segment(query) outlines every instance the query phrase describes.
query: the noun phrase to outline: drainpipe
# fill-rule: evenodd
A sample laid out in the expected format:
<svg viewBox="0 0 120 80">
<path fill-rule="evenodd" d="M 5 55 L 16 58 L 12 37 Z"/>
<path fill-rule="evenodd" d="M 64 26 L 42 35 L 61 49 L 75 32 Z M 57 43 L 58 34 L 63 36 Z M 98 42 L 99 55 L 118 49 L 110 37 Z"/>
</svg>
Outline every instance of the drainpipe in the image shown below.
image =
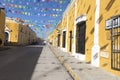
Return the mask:
<svg viewBox="0 0 120 80">
<path fill-rule="evenodd" d="M 96 67 L 99 67 L 99 55 L 100 51 L 99 40 L 99 21 L 100 7 L 100 0 L 96 0 L 96 5 L 95 16 L 95 20 L 94 33 L 94 44 L 92 48 L 92 65 Z"/>
</svg>

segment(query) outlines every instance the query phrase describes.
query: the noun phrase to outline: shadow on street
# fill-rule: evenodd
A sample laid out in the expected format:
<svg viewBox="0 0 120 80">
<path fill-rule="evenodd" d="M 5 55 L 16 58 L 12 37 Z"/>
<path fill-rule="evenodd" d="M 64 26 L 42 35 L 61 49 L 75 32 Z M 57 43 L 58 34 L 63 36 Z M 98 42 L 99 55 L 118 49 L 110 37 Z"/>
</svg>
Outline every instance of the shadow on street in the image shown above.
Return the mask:
<svg viewBox="0 0 120 80">
<path fill-rule="evenodd" d="M 0 58 L 0 80 L 30 80 L 32 76 L 34 69 L 37 63 L 37 61 L 40 56 L 41 52 L 43 48 L 44 47 L 16 47 L 18 48 L 13 48 L 5 50 L 0 51 L 0 55 L 1 53 Z"/>
</svg>

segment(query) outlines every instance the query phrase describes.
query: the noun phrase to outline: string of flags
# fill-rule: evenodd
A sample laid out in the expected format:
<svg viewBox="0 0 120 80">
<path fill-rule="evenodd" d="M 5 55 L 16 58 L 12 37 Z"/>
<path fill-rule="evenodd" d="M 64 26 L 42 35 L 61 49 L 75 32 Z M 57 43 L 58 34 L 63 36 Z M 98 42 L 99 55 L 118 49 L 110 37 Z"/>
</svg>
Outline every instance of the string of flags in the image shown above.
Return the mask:
<svg viewBox="0 0 120 80">
<path fill-rule="evenodd" d="M 40 16 L 45 17 L 47 16 L 52 17 L 58 17 L 62 15 L 58 14 L 49 14 L 43 13 L 45 14 L 37 13 L 33 13 L 21 11 L 16 10 L 12 10 L 8 9 L 7 11 L 6 9 L 6 13 L 21 14 L 22 15 L 30 16 L 34 16 L 32 15 L 37 16 L 38 16 L 42 17 Z"/>
<path fill-rule="evenodd" d="M 25 9 L 29 10 L 33 10 L 33 7 L 29 5 L 24 6 L 26 5 L 20 5 L 16 4 L 6 3 L 7 4 L 2 4 L 5 6 L 11 8 L 15 8 L 21 10 L 27 10 Z M 51 11 L 55 11 L 60 12 L 64 10 L 57 8 L 40 8 L 34 7 L 34 11 L 35 10 L 38 12 L 42 12 Z"/>
<path fill-rule="evenodd" d="M 31 28 L 37 33 L 39 32 L 40 34 L 40 32 L 44 34 L 44 31 L 46 31 L 45 33 L 48 35 L 55 27 L 60 19 L 62 18 L 62 14 L 66 8 L 68 4 L 69 4 L 71 0 L 0 0 L 0 7 L 4 7 L 7 15 L 7 17 L 12 17 L 19 18 L 23 19 L 26 23 L 28 23 Z"/>
<path fill-rule="evenodd" d="M 66 2 L 70 3 L 70 0 L 33 0 L 34 3 L 43 2 L 58 2 L 59 4 L 66 3 Z M 16 1 L 17 0 L 2 0 L 5 2 L 12 2 L 12 3 Z M 24 1 L 31 2 L 31 0 L 21 0 Z"/>
</svg>

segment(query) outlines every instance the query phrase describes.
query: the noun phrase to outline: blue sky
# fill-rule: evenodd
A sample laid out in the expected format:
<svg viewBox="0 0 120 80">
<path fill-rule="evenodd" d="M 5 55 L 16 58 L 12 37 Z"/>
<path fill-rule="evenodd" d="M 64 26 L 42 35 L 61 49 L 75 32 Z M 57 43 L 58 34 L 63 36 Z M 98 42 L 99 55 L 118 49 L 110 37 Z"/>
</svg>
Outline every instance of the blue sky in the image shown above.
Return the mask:
<svg viewBox="0 0 120 80">
<path fill-rule="evenodd" d="M 20 18 L 24 20 L 25 20 L 26 23 L 30 24 L 30 26 L 36 33 L 38 37 L 44 38 L 48 36 L 55 28 L 57 24 L 62 17 L 62 15 L 68 4 L 69 4 L 70 0 L 0 0 L 0 7 L 4 7 L 6 11 L 6 15 L 7 17 Z"/>
</svg>

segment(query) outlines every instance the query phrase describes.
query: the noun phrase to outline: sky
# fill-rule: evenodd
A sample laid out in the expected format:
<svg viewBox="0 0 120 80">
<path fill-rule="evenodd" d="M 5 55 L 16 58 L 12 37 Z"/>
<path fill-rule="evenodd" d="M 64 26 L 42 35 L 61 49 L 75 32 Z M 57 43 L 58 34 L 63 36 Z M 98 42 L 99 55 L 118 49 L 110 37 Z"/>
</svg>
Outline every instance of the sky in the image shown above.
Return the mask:
<svg viewBox="0 0 120 80">
<path fill-rule="evenodd" d="M 28 25 L 29 23 L 30 28 L 33 30 L 34 30 L 38 37 L 45 39 L 50 33 L 51 35 L 51 33 L 56 27 L 56 26 L 61 19 L 62 19 L 62 15 L 65 10 L 67 6 L 70 2 L 70 0 L 0 0 L 0 7 L 4 7 L 6 12 L 6 17 L 17 18 L 23 19 Z"/>
</svg>

